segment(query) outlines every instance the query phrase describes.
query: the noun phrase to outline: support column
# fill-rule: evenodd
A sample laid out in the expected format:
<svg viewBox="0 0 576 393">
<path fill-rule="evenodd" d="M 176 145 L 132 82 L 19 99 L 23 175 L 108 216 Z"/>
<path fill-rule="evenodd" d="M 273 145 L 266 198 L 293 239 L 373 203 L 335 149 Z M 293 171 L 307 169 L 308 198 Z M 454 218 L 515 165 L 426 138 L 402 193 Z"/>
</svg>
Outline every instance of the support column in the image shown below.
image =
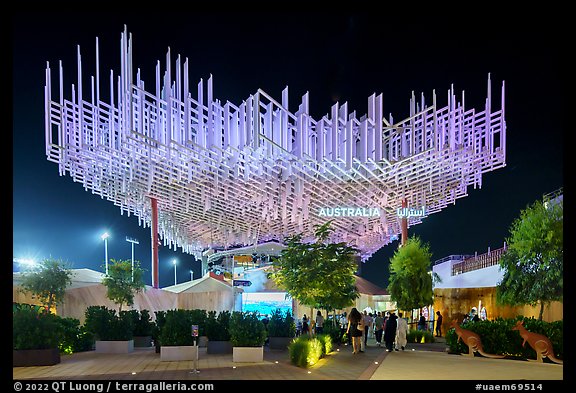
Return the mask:
<svg viewBox="0 0 576 393">
<path fill-rule="evenodd" d="M 151 202 L 151 219 L 152 223 L 151 227 L 152 261 L 152 288 L 159 288 L 158 269 L 159 265 L 158 250 L 158 218 L 157 203 L 157 199 L 153 198 L 150 198 Z"/>
<path fill-rule="evenodd" d="M 408 226 L 407 217 L 405 214 L 401 219 L 401 246 L 405 245 L 408 239 Z M 407 209 L 407 199 L 405 198 L 403 199 L 402 200 L 402 206 L 403 212 L 406 207 Z"/>
</svg>

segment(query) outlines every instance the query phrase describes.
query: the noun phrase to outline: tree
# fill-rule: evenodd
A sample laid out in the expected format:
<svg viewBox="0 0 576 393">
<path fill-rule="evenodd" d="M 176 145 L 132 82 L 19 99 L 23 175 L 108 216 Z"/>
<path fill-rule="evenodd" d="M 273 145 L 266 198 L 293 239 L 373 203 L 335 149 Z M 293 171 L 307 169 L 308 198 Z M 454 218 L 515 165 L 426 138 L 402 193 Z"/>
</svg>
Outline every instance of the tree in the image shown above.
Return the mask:
<svg viewBox="0 0 576 393">
<path fill-rule="evenodd" d="M 135 260 L 133 272 L 131 260 L 118 261 L 111 259 L 111 263 L 109 266 L 109 272 L 104 278 L 102 282 L 107 288 L 107 296 L 110 300 L 119 305 L 119 314 L 121 313 L 123 304 L 129 306 L 133 305 L 134 295 L 144 290 L 145 286 L 143 279 L 144 270 L 140 268 L 139 263 Z"/>
<path fill-rule="evenodd" d="M 303 243 L 303 233 L 292 235 L 286 239 L 287 248 L 282 251 L 280 257 L 273 261 L 273 271 L 268 276 L 280 287 L 284 288 L 291 297 L 299 301 L 302 305 L 330 311 L 350 306 L 359 295 L 355 282 L 354 274 L 357 268 L 354 257 L 359 250 L 343 242 L 337 243 L 329 243 L 328 239 L 333 231 L 330 221 L 322 225 L 316 225 L 314 234 L 317 241 L 310 243 Z"/>
<path fill-rule="evenodd" d="M 391 300 L 396 302 L 399 309 L 408 310 L 420 308 L 433 303 L 433 280 L 438 280 L 441 278 L 430 270 L 431 253 L 427 244 L 423 244 L 418 237 L 412 237 L 407 240 L 405 245 L 397 249 L 390 261 L 390 275 L 388 289 L 390 293 Z"/>
<path fill-rule="evenodd" d="M 71 283 L 71 278 L 72 272 L 62 260 L 44 259 L 37 268 L 23 274 L 21 286 L 23 292 L 30 292 L 49 310 L 54 306 L 63 302 L 66 289 Z"/>
<path fill-rule="evenodd" d="M 504 272 L 503 278 L 497 286 L 497 302 L 501 304 L 515 306 L 527 304 L 533 306 L 540 304 L 539 319 L 542 320 L 544 306 L 553 301 L 562 301 L 563 297 L 563 202 L 545 205 L 542 201 L 537 201 L 522 211 L 520 215 L 511 225 L 510 235 L 507 239 L 508 246 L 499 263 Z"/>
</svg>

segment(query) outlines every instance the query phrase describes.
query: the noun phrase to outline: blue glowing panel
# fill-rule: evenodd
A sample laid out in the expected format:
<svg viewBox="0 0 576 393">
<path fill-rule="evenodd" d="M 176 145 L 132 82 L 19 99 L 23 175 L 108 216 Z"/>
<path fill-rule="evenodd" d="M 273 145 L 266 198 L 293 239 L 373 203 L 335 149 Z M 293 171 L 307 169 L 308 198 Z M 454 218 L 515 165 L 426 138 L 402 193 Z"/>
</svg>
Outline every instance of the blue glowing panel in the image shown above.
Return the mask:
<svg viewBox="0 0 576 393">
<path fill-rule="evenodd" d="M 262 317 L 265 315 L 270 315 L 277 309 L 281 309 L 284 314 L 288 311 L 292 312 L 292 299 L 284 292 L 254 292 L 246 293 L 242 293 L 242 311 L 247 312 L 258 312 Z"/>
</svg>

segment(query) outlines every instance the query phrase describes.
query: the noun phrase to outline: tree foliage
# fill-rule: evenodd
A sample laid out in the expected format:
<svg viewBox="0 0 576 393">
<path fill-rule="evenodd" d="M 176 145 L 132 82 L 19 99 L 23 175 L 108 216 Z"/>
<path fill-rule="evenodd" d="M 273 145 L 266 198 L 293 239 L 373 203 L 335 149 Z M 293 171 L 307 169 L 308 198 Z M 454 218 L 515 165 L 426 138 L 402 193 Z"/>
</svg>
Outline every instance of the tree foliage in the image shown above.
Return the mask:
<svg viewBox="0 0 576 393">
<path fill-rule="evenodd" d="M 292 235 L 286 239 L 287 247 L 273 263 L 273 271 L 269 276 L 278 286 L 284 288 L 291 297 L 299 301 L 302 305 L 330 311 L 350 306 L 359 295 L 358 291 L 355 285 L 355 274 L 357 267 L 354 257 L 359 250 L 343 242 L 337 243 L 329 243 L 328 239 L 333 231 L 330 221 L 324 224 L 315 226 L 315 241 L 310 243 L 303 242 L 303 234 Z"/>
<path fill-rule="evenodd" d="M 43 260 L 38 266 L 30 271 L 23 273 L 21 286 L 23 292 L 29 292 L 45 306 L 50 309 L 63 301 L 66 289 L 71 283 L 71 277 L 72 273 L 67 264 L 62 261 L 48 258 Z"/>
<path fill-rule="evenodd" d="M 119 314 L 122 310 L 122 306 L 125 304 L 129 306 L 133 305 L 134 298 L 135 294 L 144 290 L 145 286 L 143 279 L 144 270 L 140 268 L 139 263 L 135 260 L 134 267 L 134 271 L 132 271 L 132 262 L 129 260 L 123 260 L 117 261 L 112 258 L 109 266 L 108 273 L 104 278 L 102 282 L 107 288 L 107 298 L 119 305 Z"/>
<path fill-rule="evenodd" d="M 397 249 L 390 261 L 390 275 L 388 289 L 392 301 L 396 302 L 399 309 L 409 310 L 423 307 L 433 303 L 433 278 L 439 280 L 438 276 L 432 273 L 430 269 L 431 253 L 427 244 L 423 244 L 418 237 L 412 237 L 407 240 L 405 245 Z"/>
<path fill-rule="evenodd" d="M 563 297 L 563 203 L 545 205 L 542 201 L 537 201 L 523 210 L 518 218 L 512 223 L 507 241 L 508 246 L 499 263 L 504 272 L 504 276 L 497 287 L 497 303 L 514 306 L 527 304 L 533 306 L 540 304 L 540 310 L 539 319 L 542 319 L 544 306 L 553 301 L 562 301 Z"/>
</svg>

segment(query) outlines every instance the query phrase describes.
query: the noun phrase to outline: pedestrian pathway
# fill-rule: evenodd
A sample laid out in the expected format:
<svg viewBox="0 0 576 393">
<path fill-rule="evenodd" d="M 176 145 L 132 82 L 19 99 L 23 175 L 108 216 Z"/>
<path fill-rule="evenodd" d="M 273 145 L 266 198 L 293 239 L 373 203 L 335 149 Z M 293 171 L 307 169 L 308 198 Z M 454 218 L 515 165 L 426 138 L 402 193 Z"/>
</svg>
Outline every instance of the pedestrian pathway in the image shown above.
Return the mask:
<svg viewBox="0 0 576 393">
<path fill-rule="evenodd" d="M 37 379 L 58 380 L 416 380 L 489 379 L 512 380 L 516 379 L 535 380 L 563 380 L 563 365 L 513 360 L 491 359 L 448 354 L 443 339 L 433 344 L 408 344 L 405 351 L 387 352 L 370 341 L 364 353 L 353 355 L 351 347 L 343 345 L 311 367 L 306 369 L 290 364 L 288 350 L 271 350 L 265 347 L 263 363 L 233 363 L 231 355 L 207 355 L 205 346 L 200 348 L 197 366 L 192 361 L 162 362 L 153 348 L 137 348 L 130 354 L 103 354 L 92 351 L 62 356 L 61 364 L 41 367 L 13 367 L 13 380 Z M 200 372 L 193 372 L 195 368 Z"/>
</svg>

